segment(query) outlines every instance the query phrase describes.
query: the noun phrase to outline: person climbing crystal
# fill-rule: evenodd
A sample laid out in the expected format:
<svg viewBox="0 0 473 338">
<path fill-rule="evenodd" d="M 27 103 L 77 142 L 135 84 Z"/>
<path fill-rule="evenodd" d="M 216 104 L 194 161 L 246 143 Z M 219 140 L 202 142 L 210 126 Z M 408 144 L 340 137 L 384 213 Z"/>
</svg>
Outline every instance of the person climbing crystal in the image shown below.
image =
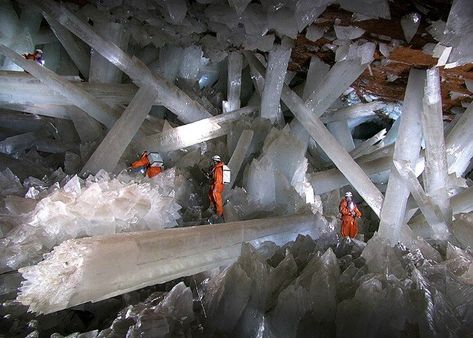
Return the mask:
<svg viewBox="0 0 473 338">
<path fill-rule="evenodd" d="M 159 153 L 153 152 L 148 153 L 146 150 L 141 155 L 139 160 L 133 162 L 130 167 L 129 171 L 134 172 L 139 172 L 151 178 L 159 174 L 163 171 L 163 162 L 162 158 Z"/>
<path fill-rule="evenodd" d="M 223 205 L 222 194 L 224 190 L 224 164 L 221 160 L 221 158 L 218 154 L 212 157 L 212 164 L 209 170 L 208 176 L 210 181 L 210 188 L 208 194 L 209 199 L 210 203 L 210 207 L 213 208 L 217 216 L 223 217 Z"/>
<path fill-rule="evenodd" d="M 361 217 L 361 213 L 352 199 L 352 192 L 346 192 L 345 197 L 341 201 L 339 207 L 339 211 L 341 215 L 342 222 L 341 229 L 341 236 L 346 237 L 354 238 L 358 233 L 358 227 L 356 219 Z"/>
<path fill-rule="evenodd" d="M 25 59 L 30 60 L 36 61 L 39 64 L 43 66 L 44 66 L 43 51 L 40 49 L 36 49 L 34 53 L 24 53 L 23 56 Z"/>
</svg>

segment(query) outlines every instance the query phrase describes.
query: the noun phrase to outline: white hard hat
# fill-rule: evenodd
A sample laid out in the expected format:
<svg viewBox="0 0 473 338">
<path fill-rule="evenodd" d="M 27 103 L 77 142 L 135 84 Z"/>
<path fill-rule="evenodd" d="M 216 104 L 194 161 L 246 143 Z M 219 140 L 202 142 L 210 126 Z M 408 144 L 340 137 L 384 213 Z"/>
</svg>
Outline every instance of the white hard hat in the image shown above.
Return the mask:
<svg viewBox="0 0 473 338">
<path fill-rule="evenodd" d="M 220 162 L 221 161 L 221 157 L 218 155 L 214 155 L 212 158 L 213 161 Z"/>
<path fill-rule="evenodd" d="M 345 196 L 348 197 L 352 197 L 352 193 L 349 191 L 345 193 Z"/>
<path fill-rule="evenodd" d="M 43 51 L 40 49 L 36 49 L 35 52 L 38 53 L 43 54 Z"/>
</svg>

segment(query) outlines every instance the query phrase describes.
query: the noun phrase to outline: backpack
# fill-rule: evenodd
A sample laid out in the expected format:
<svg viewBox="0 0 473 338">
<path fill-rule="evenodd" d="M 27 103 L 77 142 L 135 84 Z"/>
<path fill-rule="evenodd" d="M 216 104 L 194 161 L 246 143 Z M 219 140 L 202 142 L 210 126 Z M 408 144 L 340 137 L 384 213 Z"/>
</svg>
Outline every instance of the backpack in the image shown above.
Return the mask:
<svg viewBox="0 0 473 338">
<path fill-rule="evenodd" d="M 157 163 L 160 165 L 163 165 L 163 160 L 160 154 L 156 152 L 152 152 L 148 153 L 148 160 L 150 164 Z"/>
<path fill-rule="evenodd" d="M 224 164 L 223 167 L 223 183 L 225 184 L 229 184 L 231 181 L 231 171 L 229 167 L 228 166 Z"/>
</svg>

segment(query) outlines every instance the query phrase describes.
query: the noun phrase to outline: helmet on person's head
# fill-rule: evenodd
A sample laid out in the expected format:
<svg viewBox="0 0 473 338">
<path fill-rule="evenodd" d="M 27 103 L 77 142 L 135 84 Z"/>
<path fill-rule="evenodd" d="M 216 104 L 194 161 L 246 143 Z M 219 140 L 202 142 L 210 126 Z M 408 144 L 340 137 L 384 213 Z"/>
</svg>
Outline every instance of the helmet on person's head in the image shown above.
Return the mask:
<svg viewBox="0 0 473 338">
<path fill-rule="evenodd" d="M 349 191 L 345 193 L 345 197 L 350 197 L 351 198 L 352 197 L 352 193 Z"/>
<path fill-rule="evenodd" d="M 35 53 L 39 54 L 43 54 L 43 51 L 41 49 L 37 49 L 36 48 Z"/>
<path fill-rule="evenodd" d="M 214 155 L 212 158 L 213 161 L 215 162 L 219 162 L 221 161 L 221 157 L 218 155 Z"/>
</svg>

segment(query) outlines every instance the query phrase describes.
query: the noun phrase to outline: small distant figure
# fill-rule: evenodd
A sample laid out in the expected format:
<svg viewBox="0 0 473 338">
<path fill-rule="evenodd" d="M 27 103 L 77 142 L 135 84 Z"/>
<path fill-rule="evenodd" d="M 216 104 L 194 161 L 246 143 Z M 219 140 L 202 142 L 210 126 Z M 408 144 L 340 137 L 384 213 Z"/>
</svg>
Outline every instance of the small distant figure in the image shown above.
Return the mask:
<svg viewBox="0 0 473 338">
<path fill-rule="evenodd" d="M 150 152 L 144 151 L 141 155 L 139 160 L 132 163 L 129 169 L 129 171 L 137 173 L 138 172 L 151 178 L 159 174 L 163 171 L 163 162 L 162 158 L 159 153 L 155 152 Z"/>
<path fill-rule="evenodd" d="M 341 236 L 346 237 L 354 238 L 358 233 L 358 228 L 356 219 L 361 217 L 361 213 L 352 199 L 352 192 L 346 192 L 345 197 L 341 201 L 339 207 L 339 211 L 341 215 L 342 220 L 341 231 Z"/>
<path fill-rule="evenodd" d="M 27 53 L 23 54 L 23 57 L 28 60 L 32 60 L 36 61 L 39 64 L 43 66 L 44 66 L 43 51 L 40 49 L 36 49 L 34 53 L 33 54 L 29 53 Z"/>
<path fill-rule="evenodd" d="M 212 164 L 207 175 L 210 181 L 210 188 L 208 194 L 209 199 L 210 203 L 210 207 L 214 209 L 216 215 L 223 218 L 223 205 L 222 194 L 224 190 L 224 184 L 230 183 L 230 169 L 221 161 L 221 157 L 218 155 L 212 156 Z"/>
</svg>

